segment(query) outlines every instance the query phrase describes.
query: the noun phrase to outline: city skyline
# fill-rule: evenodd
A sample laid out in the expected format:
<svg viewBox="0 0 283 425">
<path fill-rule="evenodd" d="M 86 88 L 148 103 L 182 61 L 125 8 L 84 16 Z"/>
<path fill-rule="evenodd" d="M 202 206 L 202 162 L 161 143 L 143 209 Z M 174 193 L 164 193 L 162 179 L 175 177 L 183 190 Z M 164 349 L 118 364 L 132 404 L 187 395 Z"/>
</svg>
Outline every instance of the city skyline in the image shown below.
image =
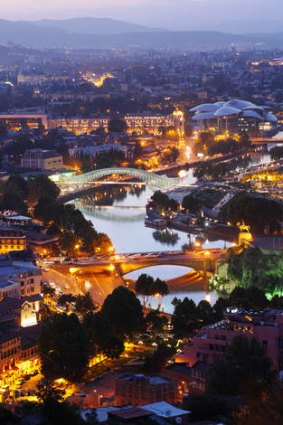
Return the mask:
<svg viewBox="0 0 283 425">
<path fill-rule="evenodd" d="M 103 8 L 99 1 L 84 0 L 80 2 L 76 0 L 67 1 L 63 0 L 59 2 L 52 0 L 47 3 L 33 0 L 13 0 L 8 4 L 2 5 L 1 18 L 15 20 L 22 19 L 35 20 L 45 18 L 60 19 L 89 16 L 96 17 L 106 17 L 154 27 L 167 28 L 173 30 L 201 30 L 210 29 L 231 30 L 236 32 L 255 31 L 261 28 L 262 22 L 269 23 L 264 27 L 265 32 L 272 32 L 280 28 L 280 20 L 283 16 L 283 9 L 281 0 L 272 0 L 267 3 L 262 0 L 237 0 L 232 2 L 224 0 L 152 0 L 105 0 Z"/>
</svg>

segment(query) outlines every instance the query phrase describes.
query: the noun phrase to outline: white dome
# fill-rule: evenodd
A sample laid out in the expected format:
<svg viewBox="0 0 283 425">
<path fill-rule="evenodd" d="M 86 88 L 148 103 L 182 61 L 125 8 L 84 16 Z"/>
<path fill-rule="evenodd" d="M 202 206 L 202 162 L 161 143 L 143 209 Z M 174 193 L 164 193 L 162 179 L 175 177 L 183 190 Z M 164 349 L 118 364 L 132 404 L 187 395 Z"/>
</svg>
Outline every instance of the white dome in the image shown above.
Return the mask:
<svg viewBox="0 0 283 425">
<path fill-rule="evenodd" d="M 242 116 L 248 118 L 253 118 L 263 121 L 263 117 L 257 112 L 253 110 L 245 110 L 242 112 Z"/>
<path fill-rule="evenodd" d="M 204 120 L 216 119 L 215 114 L 212 112 L 200 112 L 202 113 L 198 113 L 194 115 L 192 119 L 195 121 Z"/>
<path fill-rule="evenodd" d="M 232 107 L 231 107 L 224 105 L 224 106 L 220 108 L 216 111 L 214 115 L 217 117 L 223 117 L 232 115 L 236 115 L 240 113 L 241 111 L 242 110 Z"/>
<path fill-rule="evenodd" d="M 266 113 L 264 117 L 264 120 L 270 122 L 277 122 L 277 117 L 271 113 Z"/>
<path fill-rule="evenodd" d="M 242 110 L 242 109 L 247 108 L 252 108 L 256 106 L 252 103 L 248 101 L 237 99 L 233 99 L 225 103 L 225 106 L 230 107 L 231 107 Z"/>
<path fill-rule="evenodd" d="M 219 102 L 215 102 L 214 104 L 219 106 L 220 107 L 224 106 L 226 102 L 224 101 L 217 101 Z"/>
<path fill-rule="evenodd" d="M 208 104 L 203 104 L 196 106 L 189 110 L 192 112 L 202 113 L 203 112 L 215 112 L 219 107 L 219 106 L 213 103 L 206 103 Z"/>
</svg>

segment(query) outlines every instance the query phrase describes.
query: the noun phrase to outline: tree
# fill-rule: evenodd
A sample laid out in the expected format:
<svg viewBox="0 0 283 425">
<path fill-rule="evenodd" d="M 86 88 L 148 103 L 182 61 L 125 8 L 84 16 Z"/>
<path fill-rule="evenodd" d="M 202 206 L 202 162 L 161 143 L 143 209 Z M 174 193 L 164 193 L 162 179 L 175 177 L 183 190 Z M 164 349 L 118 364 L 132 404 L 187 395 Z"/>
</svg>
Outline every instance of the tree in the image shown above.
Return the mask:
<svg viewBox="0 0 283 425">
<path fill-rule="evenodd" d="M 113 334 L 109 334 L 109 335 L 104 336 L 103 342 L 101 348 L 102 353 L 108 357 L 114 359 L 116 359 L 120 357 L 120 356 L 123 352 L 125 348 L 124 343 L 122 338 L 117 336 Z"/>
<path fill-rule="evenodd" d="M 0 137 L 3 138 L 1 137 L 6 137 L 8 133 L 8 131 L 7 126 L 3 120 L 1 120 L 0 123 Z"/>
<path fill-rule="evenodd" d="M 39 400 L 43 403 L 47 403 L 51 401 L 61 402 L 63 400 L 64 392 L 64 391 L 57 388 L 51 380 L 46 378 L 44 378 L 38 382 L 37 386 L 37 390 L 36 394 Z"/>
<path fill-rule="evenodd" d="M 113 245 L 110 239 L 107 235 L 103 233 L 99 233 L 93 242 L 93 248 L 96 253 L 100 255 L 109 255 L 109 248 L 113 247 Z"/>
<path fill-rule="evenodd" d="M 12 413 L 11 409 L 4 405 L 5 404 L 0 404 L 0 423 L 4 425 L 20 425 L 18 418 L 14 413 Z"/>
<path fill-rule="evenodd" d="M 160 297 L 159 304 L 159 308 L 162 303 L 163 297 L 169 293 L 169 289 L 168 286 L 165 281 L 161 280 L 162 279 L 157 278 L 154 283 L 153 288 L 153 295 L 156 295 Z"/>
<path fill-rule="evenodd" d="M 127 130 L 127 124 L 125 120 L 124 119 L 116 118 L 111 118 L 108 125 L 108 131 L 111 133 L 125 133 Z"/>
<path fill-rule="evenodd" d="M 72 382 L 80 380 L 86 371 L 88 366 L 89 350 L 86 332 L 76 315 L 56 314 L 49 319 L 43 326 L 41 332 L 39 342 L 39 350 L 41 361 L 43 375 L 48 379 L 53 380 L 62 377 Z"/>
<path fill-rule="evenodd" d="M 51 221 L 57 221 L 58 216 L 59 214 L 58 205 L 55 199 L 42 195 L 38 200 L 33 212 L 34 217 L 37 218 L 47 224 Z"/>
<path fill-rule="evenodd" d="M 68 255 L 73 256 L 75 255 L 76 251 L 76 246 L 78 245 L 79 241 L 79 240 L 78 236 L 74 233 L 69 231 L 64 231 L 60 236 L 59 242 L 61 250 Z"/>
<path fill-rule="evenodd" d="M 84 316 L 86 314 L 95 310 L 97 308 L 96 307 L 93 301 L 89 292 L 88 292 L 84 295 L 79 295 L 76 297 L 75 304 L 75 308 L 78 313 Z"/>
<path fill-rule="evenodd" d="M 169 347 L 165 344 L 160 344 L 157 349 L 152 355 L 147 357 L 144 364 L 143 368 L 146 373 L 159 373 L 165 366 L 168 360 L 173 356 L 175 352 L 174 348 L 170 347 Z"/>
<path fill-rule="evenodd" d="M 185 400 L 182 407 L 190 412 L 190 421 L 194 422 L 199 421 L 214 420 L 218 422 L 225 416 L 228 414 L 228 407 L 225 401 L 221 400 L 215 396 L 205 394 L 203 395 L 190 395 L 189 398 Z"/>
<path fill-rule="evenodd" d="M 202 206 L 200 200 L 191 194 L 188 195 L 183 198 L 182 207 L 187 210 L 190 212 L 195 214 L 199 212 Z"/>
<path fill-rule="evenodd" d="M 213 311 L 215 316 L 215 322 L 218 322 L 222 320 L 223 318 L 225 309 L 227 309 L 230 305 L 230 304 L 229 300 L 222 298 L 218 298 L 218 299 L 214 305 L 213 307 Z"/>
<path fill-rule="evenodd" d="M 252 286 L 255 286 L 262 291 L 266 293 L 273 293 L 281 290 L 281 284 L 283 277 L 283 255 L 272 252 L 267 253 L 257 248 L 250 247 L 237 252 L 231 251 L 227 260 L 228 266 L 227 277 L 238 286 L 244 287 L 246 289 Z"/>
<path fill-rule="evenodd" d="M 4 210 L 10 210 L 15 211 L 21 214 L 26 214 L 27 212 L 27 207 L 22 197 L 16 191 L 15 193 L 9 192 L 5 192 L 5 193 L 2 199 L 1 205 L 1 209 Z"/>
<path fill-rule="evenodd" d="M 60 190 L 57 185 L 53 182 L 45 175 L 39 175 L 37 176 L 32 178 L 28 181 L 29 191 L 29 198 L 30 202 L 35 203 L 44 195 L 45 197 L 53 199 L 57 199 L 60 193 Z"/>
<path fill-rule="evenodd" d="M 236 287 L 232 292 L 229 297 L 229 302 L 231 306 L 234 306 L 244 308 L 248 310 L 254 309 L 255 310 L 260 310 L 266 308 L 268 304 L 268 300 L 265 295 L 263 291 L 258 288 L 254 286 L 252 286 L 246 289 L 241 287 Z"/>
<path fill-rule="evenodd" d="M 113 291 L 105 300 L 102 307 L 101 312 L 103 314 L 109 319 L 114 335 L 122 337 L 126 335 L 130 336 L 139 331 L 143 328 L 144 322 L 142 308 L 139 300 L 138 300 L 133 292 L 124 287 L 120 286 Z"/>
<path fill-rule="evenodd" d="M 36 395 L 42 404 L 42 413 L 49 419 L 48 423 L 52 423 L 52 425 L 60 425 L 63 423 L 75 425 L 83 425 L 84 423 L 79 414 L 76 408 L 64 402 L 62 403 L 64 392 L 55 386 L 53 382 L 45 378 L 40 381 L 37 385 L 37 391 Z"/>
<path fill-rule="evenodd" d="M 213 309 L 209 302 L 205 300 L 201 300 L 203 301 L 200 301 L 197 307 L 197 316 L 199 321 L 205 324 L 213 323 L 215 319 Z"/>
<path fill-rule="evenodd" d="M 228 347 L 224 357 L 211 366 L 208 372 L 206 392 L 214 394 L 251 394 L 269 386 L 274 382 L 275 376 L 272 367 L 272 362 L 266 355 L 266 350 L 264 346 L 255 339 L 249 339 L 244 336 L 237 336 Z"/>
<path fill-rule="evenodd" d="M 25 179 L 19 175 L 15 174 L 10 176 L 4 186 L 4 193 L 14 194 L 15 195 L 19 195 L 23 200 L 27 198 L 28 194 L 28 185 Z"/>
<path fill-rule="evenodd" d="M 273 147 L 270 151 L 271 159 L 277 161 L 283 158 L 283 147 L 281 146 L 275 146 L 277 147 Z"/>
<path fill-rule="evenodd" d="M 168 323 L 168 319 L 164 316 L 162 316 L 159 312 L 155 310 L 151 310 L 147 315 L 145 319 L 146 324 L 148 329 L 154 333 L 158 333 L 163 331 L 164 325 L 165 327 Z"/>
<path fill-rule="evenodd" d="M 167 211 L 170 209 L 173 211 L 175 211 L 177 210 L 179 205 L 178 202 L 173 199 L 170 199 L 167 195 L 160 191 L 156 191 L 152 196 L 151 198 L 154 203 L 155 207 L 160 210 Z"/>
<path fill-rule="evenodd" d="M 61 294 L 58 300 L 58 305 L 63 306 L 65 308 L 66 312 L 68 312 L 70 308 L 70 304 L 75 302 L 76 301 L 76 297 L 74 295 L 70 294 Z"/>
<path fill-rule="evenodd" d="M 112 324 L 108 317 L 106 317 L 103 313 L 99 312 L 95 314 L 89 311 L 84 317 L 83 321 L 83 325 L 86 331 L 90 347 L 90 352 L 92 356 L 98 353 L 102 353 L 107 356 L 113 358 L 117 358 L 121 355 L 124 350 L 124 346 L 123 339 L 113 334 Z"/>
<path fill-rule="evenodd" d="M 196 305 L 193 300 L 189 299 L 186 297 L 181 301 L 179 300 L 175 307 L 174 312 L 172 318 L 173 331 L 176 337 L 188 337 L 192 332 L 196 330 L 198 326 L 197 313 L 197 309 Z"/>
<path fill-rule="evenodd" d="M 247 193 L 241 193 L 237 195 L 229 202 L 225 206 L 222 210 L 222 217 L 226 222 L 230 222 L 235 225 L 239 222 L 244 221 L 251 229 L 252 233 L 259 234 L 266 232 L 272 233 L 279 229 L 280 223 L 283 219 L 283 206 L 278 201 Z"/>
<path fill-rule="evenodd" d="M 136 293 L 143 296 L 144 305 L 148 304 L 147 303 L 147 298 L 151 296 L 153 293 L 154 279 L 150 276 L 146 274 L 141 274 L 135 283 L 135 289 Z"/>
<path fill-rule="evenodd" d="M 283 423 L 283 390 L 277 385 L 273 385 L 272 388 L 264 389 L 257 397 L 253 397 L 249 399 L 245 405 L 241 407 L 238 411 L 234 412 L 233 417 L 235 425 L 277 425 Z"/>
<path fill-rule="evenodd" d="M 198 153 L 202 153 L 206 154 L 209 147 L 214 141 L 214 137 L 213 137 L 212 133 L 203 131 L 199 133 L 199 136 L 197 141 L 193 147 L 193 152 L 197 155 Z"/>
<path fill-rule="evenodd" d="M 169 163 L 176 162 L 180 154 L 179 150 L 175 147 L 169 147 L 165 149 L 164 148 L 162 158 L 164 162 Z"/>
</svg>

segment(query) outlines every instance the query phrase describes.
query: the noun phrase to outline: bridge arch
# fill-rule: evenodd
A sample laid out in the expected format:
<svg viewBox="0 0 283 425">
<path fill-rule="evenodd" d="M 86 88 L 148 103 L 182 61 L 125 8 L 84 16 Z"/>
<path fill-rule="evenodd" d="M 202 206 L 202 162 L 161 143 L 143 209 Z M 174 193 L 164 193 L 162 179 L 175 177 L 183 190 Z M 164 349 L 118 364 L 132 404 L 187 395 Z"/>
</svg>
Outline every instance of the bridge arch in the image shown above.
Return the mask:
<svg viewBox="0 0 283 425">
<path fill-rule="evenodd" d="M 195 271 L 206 271 L 211 273 L 215 272 L 215 262 L 213 261 L 203 259 L 195 261 L 193 260 L 176 260 L 172 259 L 165 261 L 150 261 L 141 263 L 139 262 L 122 263 L 115 266 L 119 268 L 119 270 L 122 277 L 132 272 L 145 269 L 151 267 L 163 265 L 178 266 L 187 267 L 185 268 L 191 269 Z"/>
<path fill-rule="evenodd" d="M 89 185 L 93 182 L 97 181 L 104 177 L 110 176 L 115 174 L 123 176 L 130 176 L 138 179 L 142 181 L 146 184 L 153 189 L 167 190 L 171 189 L 179 184 L 180 182 L 179 178 L 170 178 L 166 176 L 157 174 L 149 171 L 130 168 L 117 167 L 115 168 L 107 168 L 96 170 L 83 174 L 79 175 L 67 176 L 60 176 L 59 180 L 57 183 L 60 188 L 65 188 L 69 186 L 82 187 Z"/>
</svg>

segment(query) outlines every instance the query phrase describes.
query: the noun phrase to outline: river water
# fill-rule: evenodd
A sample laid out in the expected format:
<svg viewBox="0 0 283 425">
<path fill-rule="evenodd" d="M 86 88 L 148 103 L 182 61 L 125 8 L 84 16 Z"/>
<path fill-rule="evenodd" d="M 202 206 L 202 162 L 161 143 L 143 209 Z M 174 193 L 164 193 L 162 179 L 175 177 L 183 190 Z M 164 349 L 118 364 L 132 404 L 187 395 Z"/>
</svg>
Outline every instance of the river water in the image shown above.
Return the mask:
<svg viewBox="0 0 283 425">
<path fill-rule="evenodd" d="M 127 253 L 180 250 L 184 244 L 189 242 L 189 236 L 184 232 L 169 229 L 160 231 L 144 226 L 144 220 L 146 213 L 145 207 L 153 192 L 149 187 L 139 184 L 129 186 L 121 185 L 107 186 L 107 188 L 97 188 L 95 193 L 74 201 L 75 206 L 82 211 L 86 219 L 91 221 L 98 232 L 106 233 L 112 241 L 117 253 Z M 135 279 L 142 273 L 147 273 L 156 278 L 158 277 L 165 280 L 175 278 L 188 273 L 191 269 L 175 266 L 157 266 L 131 273 L 127 277 Z M 218 297 L 214 294 L 209 294 L 202 288 L 193 289 L 189 291 L 173 292 L 164 298 L 163 304 L 165 312 L 173 312 L 173 307 L 171 301 L 176 297 L 182 299 L 187 296 L 191 298 L 197 303 L 201 300 L 207 299 L 213 303 Z M 252 165 L 263 164 L 269 162 L 271 156 L 264 154 L 253 154 L 252 161 Z M 230 245 L 223 240 L 213 241 L 207 241 L 204 243 L 204 247 L 211 248 L 222 248 Z M 183 181 L 183 185 L 190 185 L 196 183 L 191 169 Z M 190 235 L 190 239 L 193 243 L 195 239 L 195 235 Z"/>
</svg>

